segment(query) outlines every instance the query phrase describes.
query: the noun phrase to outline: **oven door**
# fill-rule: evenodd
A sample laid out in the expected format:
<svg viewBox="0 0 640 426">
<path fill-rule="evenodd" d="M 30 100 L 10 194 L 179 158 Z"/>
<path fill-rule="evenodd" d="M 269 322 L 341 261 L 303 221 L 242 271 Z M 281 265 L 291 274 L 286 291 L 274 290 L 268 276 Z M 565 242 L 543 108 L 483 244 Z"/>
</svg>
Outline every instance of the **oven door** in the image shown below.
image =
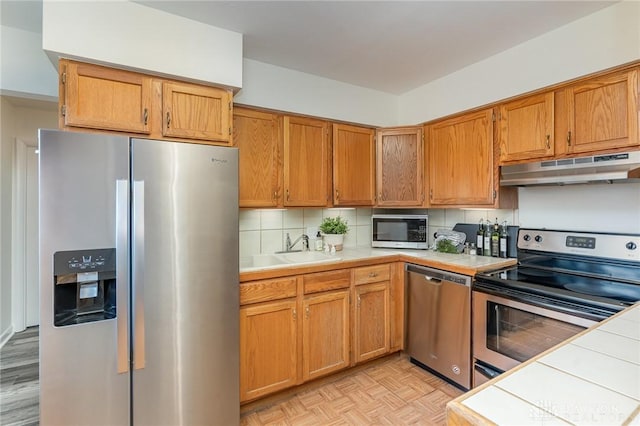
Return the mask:
<svg viewBox="0 0 640 426">
<path fill-rule="evenodd" d="M 474 359 L 503 371 L 508 370 L 550 348 L 598 322 L 575 316 L 528 304 L 475 290 L 472 293 L 473 313 L 472 327 L 473 331 L 473 353 Z"/>
</svg>

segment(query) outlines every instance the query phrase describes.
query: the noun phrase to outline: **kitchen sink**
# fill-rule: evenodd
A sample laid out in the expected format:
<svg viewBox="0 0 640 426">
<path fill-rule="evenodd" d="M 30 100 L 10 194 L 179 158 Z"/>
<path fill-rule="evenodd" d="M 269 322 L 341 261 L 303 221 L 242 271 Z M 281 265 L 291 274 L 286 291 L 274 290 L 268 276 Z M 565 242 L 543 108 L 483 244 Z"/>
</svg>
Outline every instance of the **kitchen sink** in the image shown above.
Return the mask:
<svg viewBox="0 0 640 426">
<path fill-rule="evenodd" d="M 342 259 L 333 255 L 322 252 L 316 251 L 302 251 L 300 252 L 279 253 L 275 255 L 275 256 L 283 260 L 284 263 L 312 263 L 330 261 L 337 261 Z"/>
<path fill-rule="evenodd" d="M 273 254 L 260 254 L 258 255 L 253 255 L 246 263 L 246 265 L 241 265 L 247 267 L 267 267 L 281 265 L 287 263 L 286 260 L 282 259 L 277 255 Z"/>
<path fill-rule="evenodd" d="M 309 251 L 305 252 L 299 251 L 301 252 L 286 252 L 271 254 L 259 254 L 246 258 L 240 260 L 240 268 L 271 268 L 275 267 L 299 264 L 317 263 L 335 261 L 341 260 L 341 257 L 323 252 Z"/>
</svg>

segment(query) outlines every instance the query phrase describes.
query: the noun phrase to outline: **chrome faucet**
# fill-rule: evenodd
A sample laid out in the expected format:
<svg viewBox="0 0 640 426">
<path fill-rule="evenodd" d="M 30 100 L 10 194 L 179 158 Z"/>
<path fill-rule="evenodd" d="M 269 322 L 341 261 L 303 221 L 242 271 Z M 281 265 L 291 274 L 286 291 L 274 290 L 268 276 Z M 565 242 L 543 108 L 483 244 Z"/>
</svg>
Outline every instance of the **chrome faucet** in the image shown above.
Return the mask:
<svg viewBox="0 0 640 426">
<path fill-rule="evenodd" d="M 289 233 L 286 233 L 285 252 L 290 252 L 295 245 L 302 239 L 302 251 L 309 251 L 309 237 L 305 234 L 300 235 L 295 241 L 291 242 L 291 239 Z"/>
</svg>

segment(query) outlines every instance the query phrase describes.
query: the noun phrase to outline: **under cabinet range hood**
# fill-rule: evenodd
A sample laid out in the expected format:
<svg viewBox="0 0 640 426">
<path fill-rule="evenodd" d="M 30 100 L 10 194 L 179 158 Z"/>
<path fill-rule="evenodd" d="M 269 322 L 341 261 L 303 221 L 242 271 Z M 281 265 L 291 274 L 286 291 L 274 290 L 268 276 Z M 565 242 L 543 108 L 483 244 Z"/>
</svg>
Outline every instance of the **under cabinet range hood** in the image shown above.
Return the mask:
<svg viewBox="0 0 640 426">
<path fill-rule="evenodd" d="M 501 167 L 500 186 L 525 186 L 548 185 L 583 184 L 587 183 L 640 182 L 640 151 L 631 152 L 561 159 L 505 166 Z"/>
</svg>

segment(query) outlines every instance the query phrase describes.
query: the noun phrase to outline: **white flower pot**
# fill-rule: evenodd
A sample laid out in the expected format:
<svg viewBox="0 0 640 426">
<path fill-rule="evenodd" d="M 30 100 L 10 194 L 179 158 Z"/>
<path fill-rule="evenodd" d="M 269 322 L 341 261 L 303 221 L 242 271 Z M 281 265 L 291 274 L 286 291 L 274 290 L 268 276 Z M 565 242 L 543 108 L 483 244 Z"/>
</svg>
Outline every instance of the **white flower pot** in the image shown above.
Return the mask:
<svg viewBox="0 0 640 426">
<path fill-rule="evenodd" d="M 344 234 L 324 234 L 324 239 L 325 245 L 327 244 L 334 247 L 336 251 L 339 251 L 343 249 L 343 246 Z"/>
</svg>

